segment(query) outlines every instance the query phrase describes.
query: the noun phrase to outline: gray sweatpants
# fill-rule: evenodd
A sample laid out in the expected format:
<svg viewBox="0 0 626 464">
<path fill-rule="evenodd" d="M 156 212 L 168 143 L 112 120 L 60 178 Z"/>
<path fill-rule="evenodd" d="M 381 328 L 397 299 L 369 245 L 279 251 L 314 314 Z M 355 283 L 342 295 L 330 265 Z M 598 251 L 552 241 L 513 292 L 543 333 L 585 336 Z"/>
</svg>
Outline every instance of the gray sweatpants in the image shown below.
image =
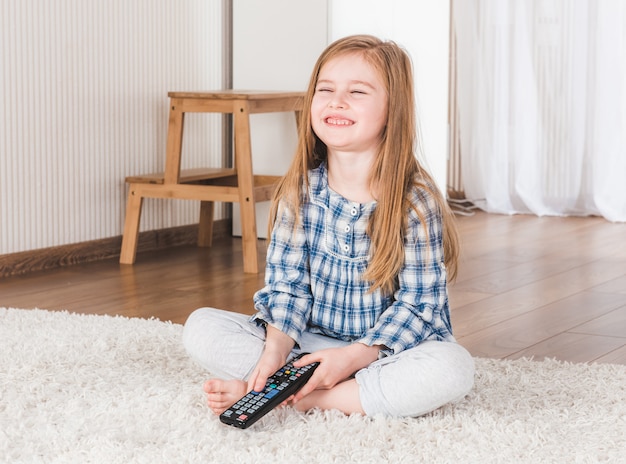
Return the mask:
<svg viewBox="0 0 626 464">
<path fill-rule="evenodd" d="M 356 373 L 362 407 L 367 415 L 383 415 L 393 417 L 416 417 L 434 410 L 448 403 L 461 400 L 472 388 L 474 380 L 474 363 L 470 354 L 456 342 L 425 341 L 413 348 L 378 360 Z M 190 356 L 213 375 L 222 378 L 247 379 L 258 362 L 264 347 L 265 329 L 250 321 L 247 315 L 211 308 L 200 308 L 190 315 L 184 326 L 183 343 Z M 349 343 L 318 334 L 304 333 L 294 354 L 301 352 L 313 352 L 327 348 L 344 346 Z"/>
</svg>

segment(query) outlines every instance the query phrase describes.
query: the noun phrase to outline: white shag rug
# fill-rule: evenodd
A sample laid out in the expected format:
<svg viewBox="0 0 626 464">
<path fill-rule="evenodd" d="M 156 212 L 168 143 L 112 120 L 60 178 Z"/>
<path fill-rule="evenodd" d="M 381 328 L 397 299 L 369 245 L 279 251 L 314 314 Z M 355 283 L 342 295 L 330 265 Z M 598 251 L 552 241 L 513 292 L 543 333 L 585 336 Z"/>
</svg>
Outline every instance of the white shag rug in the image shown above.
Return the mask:
<svg viewBox="0 0 626 464">
<path fill-rule="evenodd" d="M 348 417 L 336 412 L 301 414 L 290 408 L 274 411 L 246 431 L 223 426 L 207 409 L 201 386 L 208 375 L 188 359 L 181 345 L 181 325 L 151 320 L 0 308 L 0 461 L 10 463 L 31 462 L 62 463 L 249 463 L 557 463 L 626 462 L 626 366 L 602 364 L 575 364 L 553 361 L 476 359 L 477 371 L 475 389 L 463 402 L 447 406 L 425 417 L 410 419 Z"/>
</svg>

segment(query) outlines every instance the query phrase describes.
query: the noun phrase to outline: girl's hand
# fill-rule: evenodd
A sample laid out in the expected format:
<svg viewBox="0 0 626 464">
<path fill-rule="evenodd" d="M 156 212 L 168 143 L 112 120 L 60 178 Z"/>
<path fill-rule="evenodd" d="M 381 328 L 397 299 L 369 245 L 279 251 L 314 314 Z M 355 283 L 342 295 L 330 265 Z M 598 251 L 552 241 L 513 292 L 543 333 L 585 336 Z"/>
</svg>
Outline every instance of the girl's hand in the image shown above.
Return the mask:
<svg viewBox="0 0 626 464">
<path fill-rule="evenodd" d="M 291 402 L 294 404 L 302 398 L 317 389 L 329 389 L 351 377 L 354 373 L 370 364 L 378 359 L 378 355 L 381 348 L 380 346 L 369 346 L 359 343 L 355 343 L 346 347 L 321 350 L 311 354 L 304 356 L 297 361 L 293 366 L 300 367 L 315 362 L 320 363 L 313 374 L 311 378 L 299 392 L 297 392 Z"/>
<path fill-rule="evenodd" d="M 269 324 L 266 328 L 266 335 L 265 348 L 255 368 L 252 372 L 248 380 L 248 389 L 259 392 L 263 390 L 268 378 L 284 365 L 289 354 L 295 343 L 289 336 Z"/>
<path fill-rule="evenodd" d="M 248 383 L 248 391 L 252 390 L 256 392 L 261 392 L 264 388 L 268 378 L 284 365 L 287 357 L 278 352 L 265 350 L 255 368 L 249 378 Z"/>
</svg>

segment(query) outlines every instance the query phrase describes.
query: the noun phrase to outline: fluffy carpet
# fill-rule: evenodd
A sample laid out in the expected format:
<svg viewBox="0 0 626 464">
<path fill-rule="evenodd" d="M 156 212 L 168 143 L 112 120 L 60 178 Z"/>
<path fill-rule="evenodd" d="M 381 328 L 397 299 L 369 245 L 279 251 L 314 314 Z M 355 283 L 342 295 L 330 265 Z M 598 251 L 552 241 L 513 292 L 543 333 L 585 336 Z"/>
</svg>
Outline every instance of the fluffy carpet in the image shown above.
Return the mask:
<svg viewBox="0 0 626 464">
<path fill-rule="evenodd" d="M 553 361 L 476 359 L 477 372 L 475 389 L 465 400 L 420 418 L 401 420 L 342 415 L 335 412 L 301 414 L 289 408 L 274 411 L 246 431 L 226 427 L 206 409 L 201 384 L 208 375 L 188 360 L 180 344 L 182 326 L 153 320 L 0 308 L 0 461 L 9 462 L 182 463 L 186 462 L 245 463 L 285 462 L 296 463 L 455 463 L 525 463 L 626 462 L 626 365 L 576 364 Z"/>
</svg>

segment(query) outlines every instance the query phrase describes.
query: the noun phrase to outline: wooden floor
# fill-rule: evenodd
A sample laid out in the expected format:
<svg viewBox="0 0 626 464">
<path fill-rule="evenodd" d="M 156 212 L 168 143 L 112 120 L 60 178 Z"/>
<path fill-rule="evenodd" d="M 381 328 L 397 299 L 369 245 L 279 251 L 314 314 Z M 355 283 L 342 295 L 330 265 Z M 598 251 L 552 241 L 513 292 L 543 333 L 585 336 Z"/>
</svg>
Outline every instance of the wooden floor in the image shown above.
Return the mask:
<svg viewBox="0 0 626 464">
<path fill-rule="evenodd" d="M 513 359 L 524 356 L 551 357 L 574 362 L 604 362 L 626 364 L 626 224 L 612 224 L 600 218 L 540 218 L 532 216 L 502 216 L 479 212 L 475 216 L 458 218 L 463 246 L 459 278 L 450 288 L 452 320 L 456 338 L 476 356 Z M 252 311 L 251 295 L 263 284 L 263 275 L 242 274 L 241 240 L 235 238 L 219 239 L 211 249 L 184 247 L 139 256 L 134 266 L 120 265 L 114 259 L 0 280 L 0 307 L 37 308 L 99 314 L 118 314 L 131 317 L 154 317 L 182 324 L 189 313 L 197 307 L 211 306 L 247 313 Z"/>
</svg>

